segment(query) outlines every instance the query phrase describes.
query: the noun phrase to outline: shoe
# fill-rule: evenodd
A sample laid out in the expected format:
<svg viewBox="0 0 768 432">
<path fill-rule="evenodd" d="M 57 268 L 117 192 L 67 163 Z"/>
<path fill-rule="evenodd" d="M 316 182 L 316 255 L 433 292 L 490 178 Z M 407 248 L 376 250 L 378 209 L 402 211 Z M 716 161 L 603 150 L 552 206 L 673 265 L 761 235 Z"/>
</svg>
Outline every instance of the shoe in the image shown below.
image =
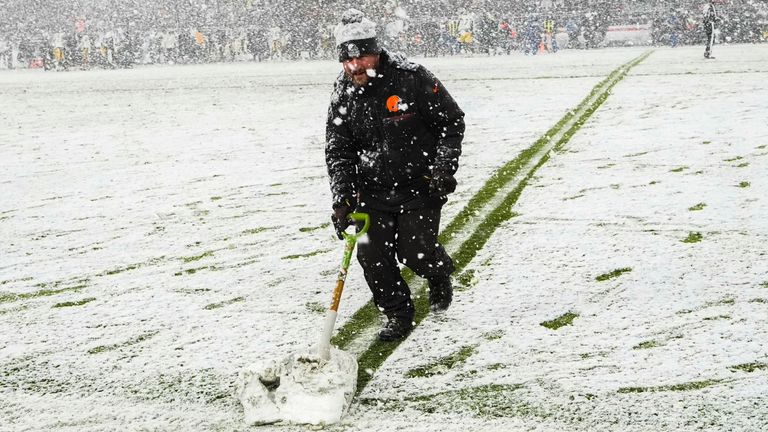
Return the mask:
<svg viewBox="0 0 768 432">
<path fill-rule="evenodd" d="M 410 333 L 413 328 L 412 319 L 407 319 L 395 316 L 396 317 L 390 317 L 384 327 L 379 331 L 379 339 L 382 341 L 394 341 L 403 339 Z"/>
<path fill-rule="evenodd" d="M 429 292 L 430 310 L 433 312 L 439 312 L 447 310 L 452 301 L 453 290 L 451 280 L 449 276 L 446 277 L 434 278 L 428 280 L 429 288 Z"/>
</svg>

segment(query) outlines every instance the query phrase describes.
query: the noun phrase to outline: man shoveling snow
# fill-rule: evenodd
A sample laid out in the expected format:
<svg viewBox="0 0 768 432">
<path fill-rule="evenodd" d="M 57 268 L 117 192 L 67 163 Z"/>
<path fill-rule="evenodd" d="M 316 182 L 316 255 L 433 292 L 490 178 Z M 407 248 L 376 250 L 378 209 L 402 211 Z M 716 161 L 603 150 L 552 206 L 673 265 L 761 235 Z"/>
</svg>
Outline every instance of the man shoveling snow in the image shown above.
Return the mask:
<svg viewBox="0 0 768 432">
<path fill-rule="evenodd" d="M 431 310 L 439 312 L 448 308 L 452 299 L 451 273 L 455 270 L 452 259 L 437 239 L 442 207 L 456 187 L 455 179 L 465 126 L 464 114 L 439 80 L 423 67 L 380 48 L 376 36 L 375 25 L 358 10 L 350 9 L 343 14 L 342 23 L 336 27 L 335 35 L 343 70 L 336 82 L 329 110 L 326 131 L 326 159 L 333 199 L 333 222 L 338 233 L 350 225 L 346 215 L 355 210 L 370 214 L 371 224 L 367 242 L 359 246 L 357 255 L 376 305 L 389 320 L 379 334 L 381 341 L 401 340 L 412 330 L 415 311 L 409 287 L 401 276 L 398 261 L 428 280 Z"/>
</svg>

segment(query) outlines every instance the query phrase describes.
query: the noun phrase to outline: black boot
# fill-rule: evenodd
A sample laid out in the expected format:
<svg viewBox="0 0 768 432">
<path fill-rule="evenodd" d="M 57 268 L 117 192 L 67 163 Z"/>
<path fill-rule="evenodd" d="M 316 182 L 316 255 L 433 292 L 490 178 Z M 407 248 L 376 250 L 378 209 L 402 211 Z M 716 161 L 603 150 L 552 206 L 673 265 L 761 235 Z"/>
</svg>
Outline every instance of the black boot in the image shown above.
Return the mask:
<svg viewBox="0 0 768 432">
<path fill-rule="evenodd" d="M 428 280 L 429 288 L 429 298 L 431 311 L 436 312 L 447 310 L 452 301 L 453 290 L 451 280 L 449 276 L 443 277 L 436 277 Z"/>
<path fill-rule="evenodd" d="M 382 341 L 396 341 L 405 338 L 410 333 L 413 328 L 412 318 L 406 318 L 398 316 L 388 317 L 388 321 L 379 333 L 379 339 Z"/>
</svg>

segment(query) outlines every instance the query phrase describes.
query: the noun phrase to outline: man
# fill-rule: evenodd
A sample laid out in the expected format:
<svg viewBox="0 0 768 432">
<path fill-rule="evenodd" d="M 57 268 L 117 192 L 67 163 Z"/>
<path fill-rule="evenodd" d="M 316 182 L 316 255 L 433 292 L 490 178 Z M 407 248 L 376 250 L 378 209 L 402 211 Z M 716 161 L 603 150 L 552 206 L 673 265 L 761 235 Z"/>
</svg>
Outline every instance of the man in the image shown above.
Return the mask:
<svg viewBox="0 0 768 432">
<path fill-rule="evenodd" d="M 551 53 L 555 52 L 555 44 L 554 40 L 555 30 L 555 22 L 552 18 L 548 17 L 544 20 L 543 26 L 545 37 L 545 47 L 547 52 Z"/>
<path fill-rule="evenodd" d="M 572 49 L 580 48 L 581 43 L 579 37 L 581 33 L 581 29 L 575 18 L 571 17 L 568 21 L 566 25 L 566 30 L 568 37 L 568 48 L 574 48 Z"/>
<path fill-rule="evenodd" d="M 84 70 L 90 68 L 90 57 L 91 45 L 92 45 L 90 36 L 86 33 L 80 33 L 80 39 L 78 43 L 78 48 L 80 49 L 81 57 L 81 69 Z"/>
<path fill-rule="evenodd" d="M 59 32 L 54 35 L 52 40 L 53 50 L 53 67 L 57 70 L 66 69 L 65 58 L 65 35 L 63 32 Z"/>
<path fill-rule="evenodd" d="M 463 11 L 459 18 L 458 25 L 458 30 L 459 34 L 458 41 L 462 48 L 463 52 L 467 52 L 472 51 L 472 48 L 475 41 L 475 37 L 476 29 L 475 22 L 477 18 L 475 14 L 471 12 Z"/>
<path fill-rule="evenodd" d="M 326 134 L 326 159 L 333 198 L 333 222 L 338 235 L 349 226 L 348 214 L 355 210 L 370 214 L 371 222 L 367 242 L 360 243 L 357 255 L 376 305 L 389 319 L 378 335 L 383 341 L 403 339 L 413 327 L 414 308 L 409 288 L 401 276 L 398 261 L 428 280 L 431 309 L 436 312 L 446 310 L 452 301 L 451 274 L 454 270 L 453 262 L 437 239 L 442 206 L 456 186 L 454 175 L 457 170 L 464 130 L 464 114 L 439 80 L 423 67 L 391 54 L 378 45 L 374 24 L 358 10 L 351 9 L 345 12 L 334 33 L 343 69 L 336 82 L 328 114 Z"/>
<path fill-rule="evenodd" d="M 5 69 L 10 68 L 9 64 L 10 56 L 10 45 L 7 40 L 6 41 L 0 33 L 0 69 Z"/>
<path fill-rule="evenodd" d="M 711 55 L 711 48 L 714 43 L 715 31 L 715 24 L 718 19 L 716 10 L 713 1 L 710 1 L 707 10 L 703 23 L 705 30 L 707 39 L 707 43 L 704 54 L 704 59 L 715 59 Z"/>
</svg>

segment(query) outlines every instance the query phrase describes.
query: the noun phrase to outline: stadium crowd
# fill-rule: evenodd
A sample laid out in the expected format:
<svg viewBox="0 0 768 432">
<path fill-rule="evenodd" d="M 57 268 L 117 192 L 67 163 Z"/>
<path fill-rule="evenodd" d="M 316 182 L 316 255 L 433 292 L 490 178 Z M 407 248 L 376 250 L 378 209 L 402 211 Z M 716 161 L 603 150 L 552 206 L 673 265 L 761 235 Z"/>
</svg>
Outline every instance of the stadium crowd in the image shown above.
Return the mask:
<svg viewBox="0 0 768 432">
<path fill-rule="evenodd" d="M 377 21 L 386 47 L 407 54 L 429 56 L 467 54 L 552 53 L 562 48 L 593 48 L 614 44 L 663 44 L 672 46 L 702 43 L 701 20 L 706 1 L 681 1 L 673 8 L 662 2 L 614 2 L 581 0 L 541 2 L 548 6 L 531 7 L 529 2 L 510 0 L 359 1 L 355 2 L 326 0 L 283 2 L 275 0 L 160 0 L 148 6 L 136 0 L 125 0 L 116 4 L 102 0 L 85 0 L 75 4 L 53 0 L 7 0 L 12 4 L 0 10 L 0 69 L 29 67 L 54 70 L 127 67 L 138 64 L 334 58 L 333 28 L 339 12 L 350 6 L 360 8 Z M 720 7 L 720 38 L 722 42 L 759 42 L 768 39 L 768 20 L 765 6 L 753 0 L 733 0 Z M 615 26 L 640 34 L 640 38 L 621 39 L 606 37 Z"/>
</svg>

